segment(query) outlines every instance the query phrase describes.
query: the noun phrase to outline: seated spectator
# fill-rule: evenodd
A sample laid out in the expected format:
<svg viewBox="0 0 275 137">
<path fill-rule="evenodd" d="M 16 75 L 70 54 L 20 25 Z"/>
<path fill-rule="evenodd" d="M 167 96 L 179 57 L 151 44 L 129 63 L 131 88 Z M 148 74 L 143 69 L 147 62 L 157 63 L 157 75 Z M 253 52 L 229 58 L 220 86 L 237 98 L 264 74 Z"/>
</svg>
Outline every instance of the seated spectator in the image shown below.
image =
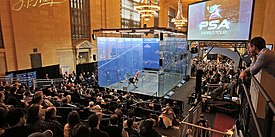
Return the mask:
<svg viewBox="0 0 275 137">
<path fill-rule="evenodd" d="M 8 112 L 7 111 L 6 117 L 6 121 L 9 128 L 5 130 L 5 133 L 0 136 L 1 137 L 28 137 L 31 133 L 36 132 L 30 128 L 26 126 L 25 125 L 25 116 L 22 109 L 13 109 Z"/>
<path fill-rule="evenodd" d="M 139 135 L 137 131 L 138 130 L 136 130 L 132 127 L 134 122 L 132 119 L 128 119 L 127 122 L 128 127 L 123 129 L 127 132 L 127 137 L 139 137 Z"/>
<path fill-rule="evenodd" d="M 122 118 L 123 116 L 124 115 L 122 111 L 123 105 L 120 104 L 116 106 L 118 107 L 115 109 L 115 114 L 117 114 L 120 120 L 121 116 Z"/>
<path fill-rule="evenodd" d="M 154 122 L 152 120 L 148 120 L 148 119 L 146 120 L 142 122 L 141 121 L 140 128 L 140 137 L 161 137 L 161 135 L 153 129 Z"/>
<path fill-rule="evenodd" d="M 108 133 L 101 131 L 99 128 L 100 123 L 99 120 L 98 116 L 95 114 L 91 114 L 88 119 L 88 122 L 91 129 L 91 132 L 90 137 L 109 137 Z"/>
<path fill-rule="evenodd" d="M 5 131 L 6 127 L 7 127 L 5 119 L 6 119 L 6 115 L 8 111 L 6 109 L 0 108 L 0 135 L 2 135 Z"/>
<path fill-rule="evenodd" d="M 80 124 L 75 125 L 73 129 L 72 128 L 70 137 L 89 137 L 91 133 L 90 132 L 89 128 L 85 125 L 80 123 Z"/>
<path fill-rule="evenodd" d="M 18 106 L 20 102 L 19 98 L 18 100 L 17 94 L 16 96 L 17 88 L 15 87 L 11 87 L 9 95 L 7 98 L 7 100 L 6 104 L 9 105 Z"/>
<path fill-rule="evenodd" d="M 96 104 L 100 105 L 100 104 L 104 102 L 103 98 L 103 94 L 102 93 L 98 93 L 98 96 L 96 98 Z"/>
<path fill-rule="evenodd" d="M 89 108 L 91 112 L 93 112 L 97 114 L 98 113 L 102 113 L 102 108 L 98 105 L 94 105 L 94 103 L 95 102 L 91 101 L 89 103 L 88 109 Z"/>
<path fill-rule="evenodd" d="M 43 101 L 44 101 L 43 98 L 43 92 L 42 91 L 39 91 L 35 92 L 35 93 L 33 97 L 33 104 L 42 105 Z"/>
<path fill-rule="evenodd" d="M 62 99 L 62 107 L 76 107 L 76 105 L 71 104 L 71 95 L 67 95 L 66 97 Z"/>
<path fill-rule="evenodd" d="M 43 120 L 44 114 L 43 109 L 42 111 L 42 106 L 36 104 L 32 104 L 29 108 L 26 115 L 26 125 L 30 128 L 34 130 L 39 132 L 40 130 L 41 132 L 41 121 Z"/>
<path fill-rule="evenodd" d="M 27 103 L 29 104 L 32 100 L 32 96 L 31 92 L 27 90 L 27 91 L 24 92 L 23 96 L 23 100 Z"/>
<path fill-rule="evenodd" d="M 106 129 L 106 130 L 110 137 L 122 137 L 121 131 L 122 133 L 122 128 L 118 126 L 119 122 L 119 118 L 117 114 L 113 114 L 112 116 L 111 114 L 110 120 L 110 124 Z"/>
<path fill-rule="evenodd" d="M 132 128 L 137 129 L 138 129 L 138 124 L 140 123 L 136 122 L 136 119 L 134 115 L 134 111 L 133 110 L 129 110 L 128 113 L 128 118 L 133 120 L 133 123 Z M 123 128 L 124 128 L 128 127 L 127 122 L 127 121 L 126 119 L 123 123 Z"/>
<path fill-rule="evenodd" d="M 9 110 L 5 103 L 4 104 L 5 96 L 5 95 L 3 91 L 0 91 L 0 108 L 4 109 L 8 111 Z"/>
<path fill-rule="evenodd" d="M 161 123 L 163 128 L 168 128 L 173 126 L 175 121 L 176 116 L 175 115 L 172 108 L 169 106 L 168 106 L 164 108 L 161 115 L 159 116 L 160 118 L 160 120 L 158 121 L 163 122 Z"/>
<path fill-rule="evenodd" d="M 70 136 L 70 132 L 72 128 L 76 125 L 80 123 L 80 117 L 77 111 L 73 111 L 69 113 L 68 118 L 68 122 L 64 127 L 64 137 L 68 137 Z"/>
<path fill-rule="evenodd" d="M 42 126 L 42 130 L 45 130 L 50 129 L 53 133 L 54 136 L 52 137 L 63 137 L 63 128 L 61 124 L 55 119 L 56 117 L 56 111 L 57 111 L 55 107 L 49 107 L 46 109 L 45 116 L 45 120 L 41 122 Z"/>
<path fill-rule="evenodd" d="M 42 132 L 36 132 L 28 136 L 29 137 L 53 137 L 53 132 L 51 130 L 47 130 L 41 133 Z"/>
</svg>

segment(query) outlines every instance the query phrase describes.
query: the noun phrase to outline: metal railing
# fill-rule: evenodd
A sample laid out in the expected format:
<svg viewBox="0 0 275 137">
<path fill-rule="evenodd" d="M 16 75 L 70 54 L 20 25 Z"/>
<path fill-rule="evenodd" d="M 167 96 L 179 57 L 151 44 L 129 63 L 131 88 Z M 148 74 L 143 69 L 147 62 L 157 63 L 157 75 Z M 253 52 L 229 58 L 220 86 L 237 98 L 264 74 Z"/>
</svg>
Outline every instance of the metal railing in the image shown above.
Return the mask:
<svg viewBox="0 0 275 137">
<path fill-rule="evenodd" d="M 40 88 L 53 86 L 57 86 L 61 84 L 64 84 L 65 82 L 66 81 L 62 78 L 57 78 L 53 79 L 34 79 L 33 81 L 33 85 L 35 85 L 35 87 Z"/>
<path fill-rule="evenodd" d="M 64 79 L 63 78 L 47 79 L 36 79 L 28 77 L 24 79 L 19 79 L 15 77 L 9 78 L 2 76 L 0 76 L 0 81 L 3 82 L 5 82 L 3 81 L 10 83 L 8 84 L 12 84 L 15 80 L 16 81 L 20 83 L 24 83 L 28 85 L 34 85 L 33 88 L 40 88 L 52 86 L 56 86 L 62 84 L 60 83 L 65 83 Z"/>
<path fill-rule="evenodd" d="M 179 129 L 179 133 L 180 137 L 184 137 L 187 135 L 189 135 L 193 137 L 212 137 L 210 136 L 217 137 L 230 137 L 231 135 L 231 134 L 206 127 L 201 127 L 203 126 L 196 125 L 196 123 L 198 120 L 200 115 L 201 115 L 202 108 L 202 104 L 201 102 L 195 107 L 191 107 L 193 108 L 189 109 L 189 114 L 180 122 Z"/>
<path fill-rule="evenodd" d="M 242 87 L 241 91 L 244 92 L 245 98 L 242 98 L 241 101 L 241 110 L 246 110 L 242 112 L 241 111 L 239 121 L 240 119 L 240 124 L 242 124 L 243 135 L 238 134 L 241 136 L 251 136 L 248 134 L 253 134 L 253 136 L 257 136 L 253 133 L 249 133 L 252 132 L 256 131 L 255 130 L 250 130 L 251 126 L 251 122 L 254 122 L 258 136 L 261 137 L 271 137 L 272 129 L 273 118 L 275 114 L 275 107 L 274 103 L 270 97 L 262 86 L 259 82 L 255 77 L 256 76 L 252 76 L 252 80 L 259 92 L 263 97 L 266 103 L 265 113 L 264 122 L 264 128 L 261 128 L 260 123 L 255 110 L 252 103 L 251 96 L 246 85 L 243 83 L 241 83 L 241 87 Z M 250 113 L 252 115 L 253 121 L 250 121 L 251 115 L 250 117 Z"/>
<path fill-rule="evenodd" d="M 190 127 L 186 130 L 190 131 L 184 135 L 186 135 L 186 134 L 190 135 L 194 137 L 231 137 L 232 135 L 228 133 L 224 132 L 209 128 L 200 126 L 186 122 L 182 122 L 180 123 L 188 126 Z M 185 136 L 181 136 L 179 137 L 183 137 Z"/>
</svg>

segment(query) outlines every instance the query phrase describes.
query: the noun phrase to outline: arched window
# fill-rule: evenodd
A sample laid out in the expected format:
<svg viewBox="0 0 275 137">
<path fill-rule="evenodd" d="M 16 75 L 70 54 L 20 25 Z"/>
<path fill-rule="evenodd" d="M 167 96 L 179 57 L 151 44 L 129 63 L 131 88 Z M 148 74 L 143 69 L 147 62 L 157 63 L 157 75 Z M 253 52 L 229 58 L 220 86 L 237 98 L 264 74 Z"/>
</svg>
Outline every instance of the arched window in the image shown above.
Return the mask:
<svg viewBox="0 0 275 137">
<path fill-rule="evenodd" d="M 71 27 L 72 37 L 73 43 L 75 43 L 79 40 L 90 40 L 90 5 L 89 1 L 91 0 L 71 0 L 70 4 L 71 14 Z"/>
</svg>

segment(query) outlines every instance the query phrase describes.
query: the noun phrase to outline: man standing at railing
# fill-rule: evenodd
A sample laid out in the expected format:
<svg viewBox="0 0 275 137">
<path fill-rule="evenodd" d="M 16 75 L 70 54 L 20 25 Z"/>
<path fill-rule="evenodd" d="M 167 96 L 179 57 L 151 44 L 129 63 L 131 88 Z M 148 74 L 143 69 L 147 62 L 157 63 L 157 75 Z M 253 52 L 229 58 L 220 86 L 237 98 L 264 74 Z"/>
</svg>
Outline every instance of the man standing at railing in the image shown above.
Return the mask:
<svg viewBox="0 0 275 137">
<path fill-rule="evenodd" d="M 252 74 L 253 75 L 257 74 L 259 71 L 263 69 L 264 70 L 268 73 L 274 77 L 275 77 L 275 52 L 270 50 L 266 48 L 266 44 L 265 40 L 261 37 L 254 37 L 248 44 L 248 52 L 252 59 L 252 63 L 249 68 L 248 68 L 241 72 L 240 76 L 238 77 L 243 80 L 244 80 L 248 73 Z"/>
</svg>

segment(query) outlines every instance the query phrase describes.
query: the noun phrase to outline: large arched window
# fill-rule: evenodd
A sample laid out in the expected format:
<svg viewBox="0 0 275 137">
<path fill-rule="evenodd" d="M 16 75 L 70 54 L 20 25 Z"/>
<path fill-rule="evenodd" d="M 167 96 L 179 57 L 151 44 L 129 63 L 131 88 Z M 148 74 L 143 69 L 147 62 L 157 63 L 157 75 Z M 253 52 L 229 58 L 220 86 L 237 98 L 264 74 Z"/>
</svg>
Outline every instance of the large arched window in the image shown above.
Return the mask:
<svg viewBox="0 0 275 137">
<path fill-rule="evenodd" d="M 176 12 L 174 9 L 169 7 L 168 14 L 168 27 L 170 28 L 174 28 L 174 23 L 172 21 L 173 18 L 175 18 Z"/>
<path fill-rule="evenodd" d="M 90 0 L 70 0 L 70 4 L 71 20 L 71 26 L 72 38 L 74 44 L 80 40 L 88 40 L 90 41 L 90 4 Z"/>
<path fill-rule="evenodd" d="M 141 27 L 140 14 L 136 11 L 134 9 L 134 4 L 139 2 L 139 0 L 121 0 L 121 28 L 139 28 Z"/>
</svg>

